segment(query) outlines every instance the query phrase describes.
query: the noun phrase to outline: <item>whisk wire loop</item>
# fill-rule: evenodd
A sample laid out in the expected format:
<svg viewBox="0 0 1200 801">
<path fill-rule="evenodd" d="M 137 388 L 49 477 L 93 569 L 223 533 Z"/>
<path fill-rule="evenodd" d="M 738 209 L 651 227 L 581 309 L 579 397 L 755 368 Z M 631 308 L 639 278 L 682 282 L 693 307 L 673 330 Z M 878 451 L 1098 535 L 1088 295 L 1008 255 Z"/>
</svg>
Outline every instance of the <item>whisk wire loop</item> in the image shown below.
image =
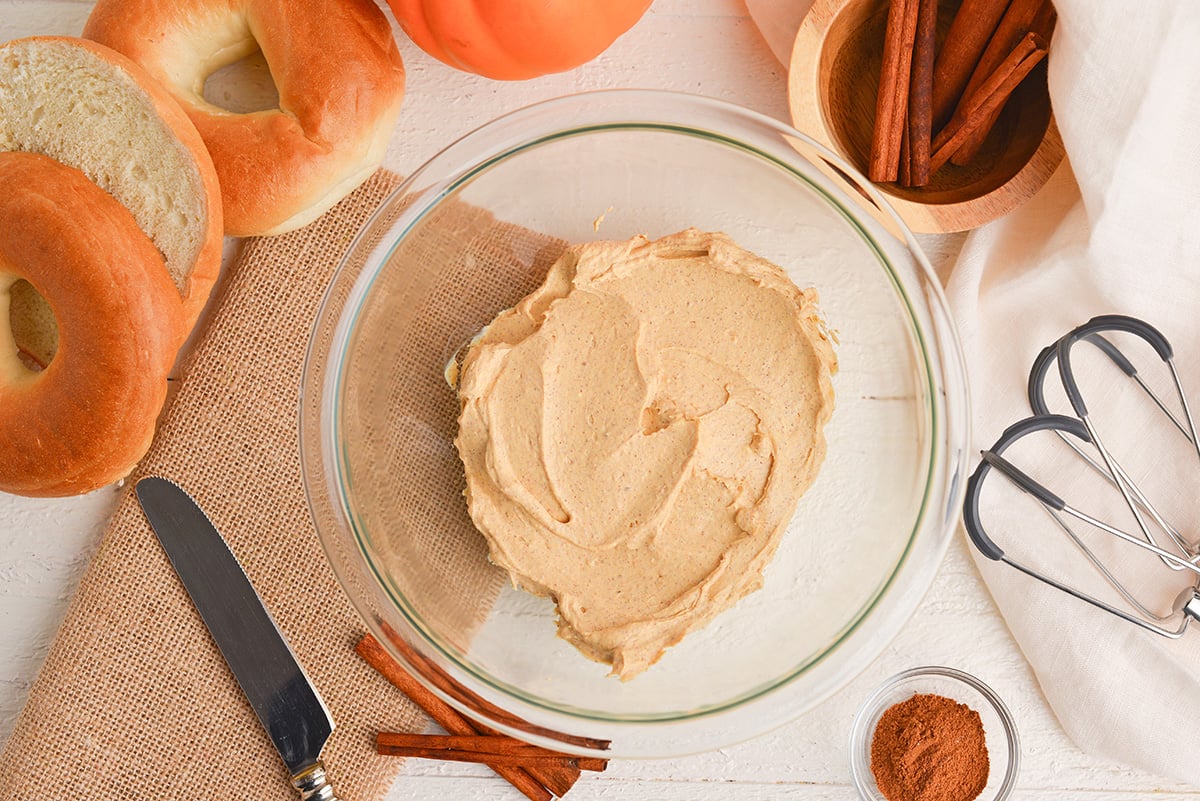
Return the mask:
<svg viewBox="0 0 1200 801">
<path fill-rule="evenodd" d="M 1104 464 L 1092 455 L 1073 438 L 1056 431 L 1059 438 L 1098 475 L 1115 488 L 1132 496 L 1133 502 L 1161 528 L 1184 554 L 1195 552 L 1180 532 L 1163 517 L 1121 466 L 1109 455 L 1109 465 Z M 1103 353 L 1150 398 L 1153 403 L 1195 447 L 1196 443 L 1195 432 L 1184 425 L 1142 378 L 1133 364 L 1115 345 L 1099 333 L 1091 332 L 1083 335 L 1077 340 L 1093 345 Z M 1027 393 L 1031 408 L 1035 416 L 1052 414 L 1045 397 L 1045 380 L 1057 363 L 1059 341 L 1041 350 L 1034 363 L 1027 386 Z M 1183 394 L 1172 360 L 1168 362 L 1181 398 Z M 1190 422 L 1190 414 L 1185 401 L 1184 410 Z M 1167 563 L 1172 569 L 1179 570 L 1177 566 Z M 1196 455 L 1200 462 L 1200 450 Z M 1149 536 L 1151 543 L 1156 541 Z"/>
</svg>

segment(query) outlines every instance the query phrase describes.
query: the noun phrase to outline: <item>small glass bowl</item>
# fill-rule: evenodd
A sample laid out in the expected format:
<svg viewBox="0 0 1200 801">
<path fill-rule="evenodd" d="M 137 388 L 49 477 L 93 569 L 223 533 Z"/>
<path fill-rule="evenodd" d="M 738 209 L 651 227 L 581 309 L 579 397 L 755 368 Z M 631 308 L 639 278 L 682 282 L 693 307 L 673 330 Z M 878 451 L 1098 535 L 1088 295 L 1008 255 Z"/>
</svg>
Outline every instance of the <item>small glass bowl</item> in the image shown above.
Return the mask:
<svg viewBox="0 0 1200 801">
<path fill-rule="evenodd" d="M 979 713 L 985 733 L 990 766 L 987 785 L 974 801 L 1002 801 L 1010 796 L 1015 787 L 1020 761 L 1019 738 L 1013 717 L 1005 704 L 993 690 L 974 676 L 952 668 L 936 666 L 926 666 L 909 669 L 894 676 L 873 692 L 860 707 L 852 726 L 850 736 L 850 766 L 854 784 L 862 798 L 868 801 L 888 801 L 878 787 L 870 766 L 872 740 L 876 726 L 884 712 L 892 706 L 918 694 L 935 694 L 963 703 Z"/>
</svg>

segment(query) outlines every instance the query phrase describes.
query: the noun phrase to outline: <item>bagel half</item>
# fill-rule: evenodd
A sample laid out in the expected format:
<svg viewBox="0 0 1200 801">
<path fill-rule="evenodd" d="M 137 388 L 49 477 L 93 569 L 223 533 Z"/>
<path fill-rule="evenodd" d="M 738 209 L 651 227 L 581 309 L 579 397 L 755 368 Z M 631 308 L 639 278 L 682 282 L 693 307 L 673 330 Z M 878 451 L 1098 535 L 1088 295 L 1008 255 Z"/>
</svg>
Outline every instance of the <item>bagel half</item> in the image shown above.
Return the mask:
<svg viewBox="0 0 1200 801">
<path fill-rule="evenodd" d="M 165 268 L 161 254 L 126 208 L 77 170 L 40 154 L 0 151 L 0 455 L 0 491 L 40 497 L 72 495 L 91 491 L 126 476 L 149 447 L 183 329 L 182 301 Z M 57 351 L 42 371 L 29 369 L 21 360 L 7 319 L 12 291 L 24 280 L 45 299 L 57 325 Z"/>
<path fill-rule="evenodd" d="M 373 0 L 326 0 L 322 2 L 272 0 L 98 0 L 82 33 L 131 57 L 168 88 L 194 122 L 215 163 L 223 196 L 226 233 L 234 236 L 273 235 L 298 228 L 317 218 L 371 175 L 383 160 L 403 97 L 405 74 L 389 21 Z M 213 72 L 257 51 L 261 50 L 279 92 L 279 109 L 236 114 L 211 103 L 203 97 L 205 82 Z"/>
<path fill-rule="evenodd" d="M 0 151 L 37 152 L 77 168 L 126 207 L 160 251 L 182 302 L 186 335 L 202 311 L 220 271 L 223 227 L 219 189 L 213 163 L 196 129 L 166 90 L 130 59 L 93 41 L 64 37 L 33 37 L 0 44 Z"/>
</svg>

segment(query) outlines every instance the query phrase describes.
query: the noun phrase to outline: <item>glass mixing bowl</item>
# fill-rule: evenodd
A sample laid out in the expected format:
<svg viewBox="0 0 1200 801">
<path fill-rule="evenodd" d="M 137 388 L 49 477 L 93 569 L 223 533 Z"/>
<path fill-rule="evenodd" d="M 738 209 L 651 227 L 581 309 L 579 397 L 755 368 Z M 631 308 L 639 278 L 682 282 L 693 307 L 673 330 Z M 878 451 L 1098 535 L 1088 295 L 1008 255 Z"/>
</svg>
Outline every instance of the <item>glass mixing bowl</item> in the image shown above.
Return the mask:
<svg viewBox="0 0 1200 801">
<path fill-rule="evenodd" d="M 938 283 L 913 238 L 875 190 L 844 161 L 778 121 L 724 102 L 660 91 L 618 90 L 577 95 L 532 106 L 491 122 L 445 149 L 400 185 L 352 243 L 320 309 L 304 371 L 301 442 L 307 493 L 320 536 L 340 582 L 372 633 L 434 693 L 487 726 L 559 750 L 622 757 L 663 757 L 711 749 L 754 736 L 792 719 L 846 683 L 882 649 L 915 608 L 935 573 L 957 518 L 967 457 L 968 400 L 960 348 Z M 760 589 L 681 642 L 645 673 L 623 684 L 557 637 L 554 604 L 514 589 L 487 559 L 486 545 L 466 514 L 463 472 L 453 445 L 458 405 L 451 383 L 457 354 L 483 326 L 537 285 L 567 243 L 669 234 L 688 227 L 724 231 L 745 248 L 782 266 L 800 287 L 816 286 L 827 323 L 837 334 L 836 408 L 826 431 L 828 455 L 815 483 L 803 497 Z"/>
</svg>

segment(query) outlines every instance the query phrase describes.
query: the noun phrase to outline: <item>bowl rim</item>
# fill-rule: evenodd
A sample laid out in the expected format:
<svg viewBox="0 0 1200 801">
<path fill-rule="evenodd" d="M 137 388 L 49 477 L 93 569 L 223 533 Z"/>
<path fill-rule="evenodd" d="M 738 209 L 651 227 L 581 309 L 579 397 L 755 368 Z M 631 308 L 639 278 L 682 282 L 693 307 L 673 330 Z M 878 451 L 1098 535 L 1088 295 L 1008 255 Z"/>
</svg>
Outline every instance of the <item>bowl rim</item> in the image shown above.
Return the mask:
<svg viewBox="0 0 1200 801">
<path fill-rule="evenodd" d="M 347 490 L 350 470 L 343 457 L 334 461 L 340 500 L 359 551 L 381 587 L 412 630 L 419 632 L 423 640 L 437 651 L 438 655 L 492 688 L 537 707 L 594 721 L 641 723 L 674 722 L 715 715 L 766 695 L 799 677 L 839 648 L 879 605 L 906 565 L 929 511 L 938 459 L 938 435 L 943 423 L 933 408 L 927 408 L 929 427 L 924 484 L 919 511 L 914 518 L 904 546 L 884 578 L 822 649 L 789 670 L 727 699 L 682 711 L 613 715 L 545 700 L 472 665 L 454 646 L 448 644 L 394 584 L 373 556 L 370 538 L 353 513 L 353 500 Z M 864 226 L 824 187 L 760 150 L 731 136 L 707 130 L 651 122 L 633 121 L 569 127 L 530 139 L 471 166 L 426 203 L 421 196 L 413 201 L 414 215 L 394 224 L 400 230 L 388 251 L 365 266 L 342 310 L 350 315 L 345 337 L 338 337 L 341 349 L 333 360 L 336 384 L 362 308 L 395 248 L 442 200 L 494 165 L 530 149 L 565 139 L 605 131 L 650 131 L 694 136 L 755 154 L 792 174 L 822 197 L 870 247 L 887 272 L 905 314 L 919 353 L 925 390 L 931 396 L 937 391 L 926 336 L 917 320 L 914 301 L 907 288 L 900 283 L 890 260 Z M 338 442 L 341 417 L 336 404 L 331 417 L 331 438 Z"/>
<path fill-rule="evenodd" d="M 990 686 L 974 675 L 963 670 L 941 665 L 923 665 L 904 670 L 890 677 L 873 690 L 859 706 L 852 723 L 849 735 L 849 765 L 854 785 L 863 801 L 876 801 L 884 796 L 875 789 L 874 779 L 870 771 L 870 745 L 878 715 L 883 711 L 886 699 L 905 684 L 929 677 L 936 677 L 958 683 L 976 692 L 998 716 L 1004 733 L 1004 749 L 1008 756 L 1008 762 L 1004 777 L 994 796 L 978 797 L 984 801 L 1004 801 L 1010 797 L 1015 788 L 1021 761 L 1020 736 L 1015 720 L 1007 704 Z"/>
<path fill-rule="evenodd" d="M 964 354 L 941 285 L 912 233 L 889 206 L 886 198 L 868 182 L 854 180 L 858 172 L 840 157 L 802 133 L 768 116 L 729 102 L 687 93 L 659 90 L 629 89 L 609 89 L 564 96 L 526 106 L 487 122 L 449 145 L 415 171 L 392 192 L 354 238 L 346 251 L 347 255 L 358 252 L 374 223 L 393 202 L 418 186 L 424 173 L 431 165 L 453 153 L 464 144 L 503 124 L 509 124 L 527 115 L 573 104 L 586 104 L 590 98 L 600 95 L 614 96 L 653 105 L 660 98 L 669 97 L 685 103 L 696 104 L 744 118 L 747 122 L 761 125 L 785 137 L 802 142 L 813 149 L 833 168 L 846 171 L 840 176 L 859 192 L 874 197 L 869 199 L 893 217 L 897 230 L 885 225 L 889 233 L 896 234 L 911 255 L 915 270 L 922 283 L 906 289 L 874 236 L 865 229 L 856 215 L 864 215 L 864 209 L 856 205 L 848 206 L 831 195 L 828 189 L 776 159 L 776 165 L 784 168 L 822 194 L 875 252 L 892 282 L 905 309 L 908 324 L 920 355 L 924 374 L 918 383 L 934 396 L 949 361 L 961 385 L 955 415 L 964 419 L 958 422 L 964 433 L 944 453 L 940 453 L 942 428 L 948 424 L 940 416 L 948 413 L 946 404 L 935 398 L 927 398 L 925 403 L 930 437 L 927 475 L 922 493 L 921 503 L 906 545 L 887 578 L 853 617 L 852 624 L 837 633 L 833 645 L 822 651 L 821 658 L 839 649 L 845 641 L 883 600 L 898 578 L 910 564 L 913 545 L 932 517 L 944 513 L 932 501 L 934 493 L 940 491 L 950 495 L 949 508 L 957 509 L 961 504 L 962 482 L 939 482 L 936 475 L 958 476 L 965 461 L 965 446 L 969 438 L 970 415 Z M 556 715 L 564 715 L 579 720 L 597 721 L 609 726 L 677 725 L 743 708 L 772 695 L 793 681 L 821 659 L 810 660 L 787 674 L 740 694 L 737 698 L 688 714 L 654 715 L 646 717 L 586 716 L 557 704 L 545 704 L 525 693 L 514 690 L 466 664 L 438 642 L 438 637 L 426 627 L 418 624 L 398 606 L 404 621 L 421 641 L 433 648 L 437 656 L 497 691 L 504 697 L 524 705 L 538 706 Z M 447 181 L 424 188 L 417 194 L 409 208 L 391 223 L 401 238 L 426 213 L 448 196 L 467 176 L 476 174 L 485 167 L 535 143 L 562 136 L 565 132 L 575 135 L 599 129 L 616 127 L 668 129 L 678 133 L 703 134 L 724 144 L 739 147 L 761 157 L 769 155 L 738 140 L 736 136 L 715 134 L 695 126 L 667 125 L 650 126 L 642 117 L 632 117 L 625 124 L 614 126 L 558 126 L 555 135 L 524 136 L 518 149 L 512 142 L 495 143 L 487 149 L 494 151 L 492 157 L 484 160 L 458 161 L 463 173 Z M 333 309 L 336 278 L 330 285 L 319 309 L 304 366 L 305 385 L 310 386 L 310 377 L 316 369 L 318 333 L 332 310 L 337 312 L 337 330 L 328 346 L 330 355 L 336 352 L 336 342 L 344 343 L 371 283 L 378 274 L 370 258 L 361 268 L 348 295 L 341 302 L 341 309 Z M 937 347 L 940 370 L 932 364 L 925 323 L 918 320 L 916 308 L 929 309 L 950 325 L 939 334 L 944 341 Z M 305 466 L 305 486 L 310 506 L 315 512 L 314 483 L 334 484 L 331 494 L 344 518 L 349 518 L 335 471 L 327 471 L 325 476 L 310 476 L 308 460 L 302 459 Z M 375 635 L 382 633 L 369 604 L 347 591 L 352 604 Z M 940 562 L 951 539 L 953 524 L 953 520 L 939 522 L 936 527 L 940 541 L 936 549 L 935 560 Z M 341 367 L 340 358 L 330 358 L 330 365 L 324 368 L 328 375 L 320 388 L 324 390 L 340 383 Z M 305 450 L 315 444 L 322 451 L 326 450 L 325 423 L 320 423 L 317 443 L 305 443 L 307 426 L 301 421 L 301 449 Z M 478 713 L 422 679 L 435 694 L 467 714 L 478 718 Z M 354 533 L 359 552 L 385 594 L 387 585 L 362 547 L 361 539 Z M 344 590 L 347 584 L 331 545 L 322 537 L 323 546 Z M 848 676 L 838 683 L 813 696 L 805 709 L 815 706 L 841 687 L 853 676 Z M 933 579 L 932 570 L 915 593 L 918 601 Z M 901 616 L 901 623 L 916 609 L 914 601 Z M 922 298 L 918 303 L 909 294 L 919 286 Z M 405 663 L 402 655 L 393 647 L 388 646 L 392 656 Z M 507 729 L 510 734 L 528 739 L 530 735 Z M 838 188 L 845 191 L 845 182 L 832 181 Z M 309 410 L 309 404 L 302 404 L 301 417 Z M 831 178 L 828 172 L 815 165 L 825 178 Z M 813 162 L 802 151 L 798 158 Z M 327 468 L 331 466 L 327 453 L 323 462 Z M 899 629 L 898 623 L 888 637 L 894 636 Z M 333 442 L 334 462 L 338 450 Z M 872 650 L 877 653 L 882 647 L 881 643 Z M 379 637 L 386 647 L 387 637 Z"/>
</svg>

